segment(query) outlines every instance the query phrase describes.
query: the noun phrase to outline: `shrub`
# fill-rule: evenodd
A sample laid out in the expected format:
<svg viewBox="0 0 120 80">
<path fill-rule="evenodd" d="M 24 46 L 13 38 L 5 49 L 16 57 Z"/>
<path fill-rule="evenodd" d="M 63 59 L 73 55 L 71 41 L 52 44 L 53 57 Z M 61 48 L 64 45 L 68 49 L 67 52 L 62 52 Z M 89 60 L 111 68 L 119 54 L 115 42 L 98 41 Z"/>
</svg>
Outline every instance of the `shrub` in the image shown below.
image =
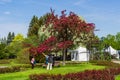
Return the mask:
<svg viewBox="0 0 120 80">
<path fill-rule="evenodd" d="M 120 66 L 120 64 L 114 63 L 110 61 L 109 61 L 97 60 L 99 61 L 95 60 L 97 61 L 90 61 L 90 63 L 92 63 L 96 65 L 105 66 L 111 68 L 111 67 L 114 68 L 119 68 Z"/>
<path fill-rule="evenodd" d="M 10 60 L 5 59 L 1 59 L 0 62 L 0 64 L 8 64 L 12 61 L 9 59 Z"/>
<path fill-rule="evenodd" d="M 114 74 L 115 75 L 116 75 L 120 74 L 120 68 L 116 68 L 116 69 L 111 68 L 111 69 L 97 70 L 87 70 L 83 72 L 72 73 L 64 74 L 66 75 L 57 74 L 59 75 L 47 74 L 39 74 L 41 75 L 37 74 L 34 74 L 29 76 L 30 78 L 30 80 L 115 80 Z"/>
<path fill-rule="evenodd" d="M 18 66 L 15 66 L 11 67 L 6 67 L 0 68 L 0 73 L 7 73 L 12 72 L 16 72 L 20 71 L 20 67 Z"/>
<path fill-rule="evenodd" d="M 24 63 L 22 64 L 26 63 L 24 64 L 28 63 L 26 64 L 30 63 L 29 56 L 28 48 L 24 48 L 26 49 L 22 49 L 22 50 L 18 52 L 17 57 L 18 64 L 19 63 Z"/>
</svg>

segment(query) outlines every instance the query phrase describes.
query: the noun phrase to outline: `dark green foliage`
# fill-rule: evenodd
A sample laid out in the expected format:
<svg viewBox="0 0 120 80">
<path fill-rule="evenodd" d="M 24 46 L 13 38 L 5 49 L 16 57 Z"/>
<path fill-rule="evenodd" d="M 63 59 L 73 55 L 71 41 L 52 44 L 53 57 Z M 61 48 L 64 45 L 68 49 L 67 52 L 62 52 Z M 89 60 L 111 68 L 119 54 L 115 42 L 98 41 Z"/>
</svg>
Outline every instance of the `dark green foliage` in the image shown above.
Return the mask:
<svg viewBox="0 0 120 80">
<path fill-rule="evenodd" d="M 106 37 L 101 37 L 102 47 L 104 48 L 108 48 L 106 47 L 112 46 L 114 49 L 119 50 L 120 50 L 120 32 L 119 32 L 115 35 L 108 34 Z"/>
<path fill-rule="evenodd" d="M 10 44 L 14 38 L 14 36 L 15 36 L 13 32 L 12 35 L 10 31 L 7 38 L 7 41 L 6 38 L 2 39 L 0 46 L 0 59 L 14 58 L 17 56 L 11 51 L 13 47 L 9 48 L 11 47 L 7 47 L 10 46 L 7 44 Z"/>
<path fill-rule="evenodd" d="M 7 45 L 3 43 L 1 43 L 0 46 L 0 59 L 4 59 L 9 57 L 9 54 L 5 52 L 5 48 Z"/>
<path fill-rule="evenodd" d="M 38 17 L 34 15 L 32 19 L 31 18 L 31 22 L 30 22 L 28 31 L 27 35 L 28 37 L 33 36 L 37 36 L 38 38 L 38 34 L 39 28 L 45 24 L 47 18 L 48 17 L 46 16 L 50 14 L 46 14 L 43 16 L 42 15 L 39 19 Z"/>
<path fill-rule="evenodd" d="M 26 48 L 22 49 L 22 50 L 18 52 L 17 57 L 17 59 L 16 59 L 18 63 L 25 64 L 29 64 L 30 62 L 29 57 L 29 53 L 28 48 Z"/>
<path fill-rule="evenodd" d="M 15 36 L 14 32 L 10 33 L 12 32 L 9 32 L 7 38 L 7 44 L 10 44 L 14 38 Z"/>
<path fill-rule="evenodd" d="M 0 73 L 10 73 L 8 72 L 12 73 L 10 72 L 16 72 L 20 71 L 20 67 L 18 66 L 15 66 L 11 67 L 6 67 L 0 68 Z"/>
<path fill-rule="evenodd" d="M 6 59 L 2 59 L 1 61 L 0 59 L 0 64 L 11 64 L 9 63 L 13 60 L 10 59 L 8 60 Z"/>
<path fill-rule="evenodd" d="M 47 18 L 50 14 L 48 13 L 44 15 L 39 18 L 39 25 L 45 25 Z"/>
<path fill-rule="evenodd" d="M 30 36 L 36 35 L 37 37 L 38 33 L 39 26 L 38 22 L 39 24 L 38 17 L 37 16 L 33 16 L 32 20 L 31 21 L 29 27 L 27 36 L 28 34 L 28 38 Z"/>
<path fill-rule="evenodd" d="M 16 51 L 15 53 L 12 51 L 16 50 L 14 48 L 10 46 L 6 46 L 5 50 L 5 54 L 6 52 L 8 54 L 8 58 L 11 59 L 16 58 Z M 16 49 L 18 49 L 17 47 Z M 15 46 L 14 45 L 14 47 L 15 47 Z"/>
</svg>

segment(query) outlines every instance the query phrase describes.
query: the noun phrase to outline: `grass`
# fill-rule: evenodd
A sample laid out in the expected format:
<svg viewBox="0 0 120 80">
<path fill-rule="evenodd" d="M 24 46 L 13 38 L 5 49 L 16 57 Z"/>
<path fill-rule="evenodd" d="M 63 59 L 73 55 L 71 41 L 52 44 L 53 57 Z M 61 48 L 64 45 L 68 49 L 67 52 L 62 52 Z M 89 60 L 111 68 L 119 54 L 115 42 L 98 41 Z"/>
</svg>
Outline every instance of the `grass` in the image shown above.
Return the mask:
<svg viewBox="0 0 120 80">
<path fill-rule="evenodd" d="M 120 75 L 117 75 L 115 78 L 115 80 L 120 80 Z"/>
<path fill-rule="evenodd" d="M 46 70 L 46 68 L 41 68 L 43 67 L 31 69 L 30 68 L 25 71 L 17 72 L 12 73 L 0 74 L 0 80 L 29 80 L 29 75 L 32 74 L 40 74 L 44 73 L 49 74 L 65 74 L 74 72 L 78 72 L 86 70 L 97 69 L 102 69 L 106 67 L 102 66 L 99 66 L 93 65 L 89 63 L 85 63 L 83 64 L 79 64 L 69 65 L 63 66 L 56 68 L 55 68 L 52 70 Z"/>
</svg>

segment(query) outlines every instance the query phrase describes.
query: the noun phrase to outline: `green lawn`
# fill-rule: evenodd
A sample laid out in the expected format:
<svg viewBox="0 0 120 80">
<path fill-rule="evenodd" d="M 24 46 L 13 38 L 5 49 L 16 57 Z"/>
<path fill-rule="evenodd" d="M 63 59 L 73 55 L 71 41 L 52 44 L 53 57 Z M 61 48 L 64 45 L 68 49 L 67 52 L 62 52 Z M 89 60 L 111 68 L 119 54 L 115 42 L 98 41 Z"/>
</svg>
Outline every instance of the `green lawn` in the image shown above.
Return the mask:
<svg viewBox="0 0 120 80">
<path fill-rule="evenodd" d="M 38 73 L 42 74 L 40 73 L 54 74 L 64 74 L 73 72 L 77 72 L 86 70 L 95 69 L 101 69 L 106 68 L 104 66 L 100 66 L 92 65 L 88 63 L 83 63 L 85 64 L 75 64 L 63 66 L 56 68 L 55 68 L 52 70 L 46 70 L 46 68 L 41 68 L 43 67 L 33 69 L 29 69 L 25 71 L 17 72 L 12 73 L 0 74 L 0 80 L 29 80 L 29 75 L 32 74 L 40 74 Z"/>
<path fill-rule="evenodd" d="M 117 75 L 115 78 L 115 80 L 120 80 L 120 75 Z"/>
</svg>

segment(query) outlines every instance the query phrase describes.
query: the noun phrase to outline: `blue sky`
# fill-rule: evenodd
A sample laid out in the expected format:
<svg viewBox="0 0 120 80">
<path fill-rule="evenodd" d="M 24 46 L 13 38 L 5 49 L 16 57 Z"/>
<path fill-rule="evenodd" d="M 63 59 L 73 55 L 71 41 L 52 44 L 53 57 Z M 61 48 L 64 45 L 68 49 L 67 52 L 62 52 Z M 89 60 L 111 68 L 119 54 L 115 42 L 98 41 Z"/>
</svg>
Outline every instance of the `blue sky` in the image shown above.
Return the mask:
<svg viewBox="0 0 120 80">
<path fill-rule="evenodd" d="M 100 31 L 97 31 L 94 33 L 100 37 L 108 35 L 106 34 L 110 34 L 114 35 L 118 32 L 120 32 L 120 8 L 119 3 L 120 5 L 120 0 L 0 0 L 0 38 L 5 36 L 6 37 L 8 33 L 9 32 L 13 32 L 16 34 L 20 33 L 24 35 L 25 36 L 27 35 L 28 27 L 32 17 L 35 15 L 39 17 L 43 15 L 48 12 L 50 12 L 50 8 L 54 9 L 56 14 L 61 14 L 59 13 L 63 10 L 67 10 L 67 13 L 71 11 L 84 18 L 86 22 L 90 22 L 95 23 L 96 27 L 96 29 L 100 29 Z"/>
</svg>

